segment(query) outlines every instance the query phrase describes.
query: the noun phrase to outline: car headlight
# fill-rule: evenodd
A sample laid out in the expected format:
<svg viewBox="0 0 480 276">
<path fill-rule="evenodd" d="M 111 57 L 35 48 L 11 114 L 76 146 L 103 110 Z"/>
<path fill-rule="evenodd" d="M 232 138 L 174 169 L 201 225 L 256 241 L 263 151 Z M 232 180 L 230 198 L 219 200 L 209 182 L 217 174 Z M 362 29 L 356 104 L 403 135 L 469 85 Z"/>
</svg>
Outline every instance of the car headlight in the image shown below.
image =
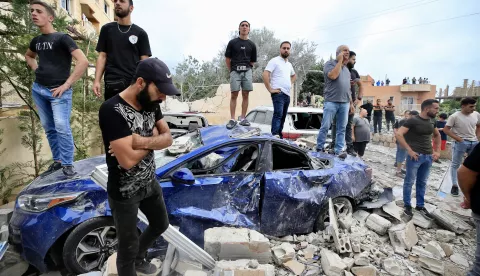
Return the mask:
<svg viewBox="0 0 480 276">
<path fill-rule="evenodd" d="M 75 201 L 82 196 L 85 192 L 78 192 L 76 193 L 70 193 L 51 195 L 23 195 L 18 198 L 18 204 L 20 208 L 26 211 L 33 212 L 41 212 L 53 207 L 57 205 Z"/>
</svg>

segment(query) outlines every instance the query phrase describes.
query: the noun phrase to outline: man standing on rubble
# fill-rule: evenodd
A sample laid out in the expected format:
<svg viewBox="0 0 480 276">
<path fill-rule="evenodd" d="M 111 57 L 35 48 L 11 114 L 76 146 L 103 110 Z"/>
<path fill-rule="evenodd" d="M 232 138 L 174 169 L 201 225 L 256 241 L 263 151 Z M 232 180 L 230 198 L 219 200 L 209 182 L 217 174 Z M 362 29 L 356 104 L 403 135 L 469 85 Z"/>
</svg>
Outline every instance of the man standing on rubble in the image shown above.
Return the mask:
<svg viewBox="0 0 480 276">
<path fill-rule="evenodd" d="M 131 14 L 133 11 L 133 0 L 114 0 L 115 7 L 115 11 L 118 21 L 105 24 L 101 29 L 96 49 L 99 54 L 97 60 L 93 90 L 97 97 L 101 98 L 101 79 L 104 73 L 105 91 L 104 98 L 107 100 L 126 89 L 130 84 L 135 72 L 138 61 L 145 59 L 151 56 L 151 52 L 147 33 L 143 29 L 136 25 L 131 23 Z"/>
<path fill-rule="evenodd" d="M 242 105 L 241 110 L 240 125 L 245 126 L 250 126 L 250 124 L 245 117 L 247 112 L 249 99 L 249 94 L 253 89 L 253 66 L 256 61 L 257 63 L 257 51 L 256 46 L 252 41 L 247 38 L 250 31 L 250 23 L 246 21 L 241 21 L 239 27 L 239 37 L 230 40 L 227 46 L 225 54 L 227 67 L 230 73 L 230 86 L 231 90 L 230 109 L 231 118 L 227 124 L 227 129 L 232 129 L 238 123 L 235 119 L 235 113 L 239 91 L 242 90 Z"/>
<path fill-rule="evenodd" d="M 32 97 L 38 110 L 39 116 L 50 146 L 54 162 L 49 167 L 41 176 L 47 175 L 61 169 L 66 177 L 72 177 L 76 175 L 73 165 L 74 155 L 74 144 L 70 122 L 70 118 L 72 106 L 72 86 L 84 73 L 88 66 L 88 61 L 81 49 L 79 49 L 75 42 L 69 35 L 56 31 L 52 24 L 55 18 L 55 11 L 51 6 L 41 1 L 31 1 L 31 17 L 34 24 L 40 29 L 41 35 L 34 37 L 30 43 L 25 55 L 26 62 L 31 69 L 35 71 L 35 81 L 32 87 Z M 72 56 L 77 62 L 71 75 Z M 39 59 L 38 65 L 36 59 L 37 55 Z"/>
<path fill-rule="evenodd" d="M 452 147 L 451 177 L 452 181 L 451 196 L 459 196 L 457 180 L 457 171 L 464 157 L 465 153 L 470 154 L 478 143 L 478 138 L 480 135 L 480 114 L 475 111 L 476 105 L 476 100 L 472 98 L 465 98 L 461 100 L 461 111 L 457 111 L 448 118 L 446 125 L 443 130 L 444 133 L 454 139 Z"/>
<path fill-rule="evenodd" d="M 406 175 L 404 181 L 403 193 L 404 207 L 404 213 L 411 218 L 413 215 L 411 204 L 411 195 L 413 183 L 416 183 L 416 211 L 428 219 L 433 219 L 424 206 L 424 199 L 427 182 L 432 162 L 438 159 L 440 155 L 440 151 L 441 137 L 434 120 L 439 110 L 439 101 L 432 99 L 428 99 L 422 102 L 420 115 L 411 117 L 397 130 L 396 135 L 397 140 L 402 147 L 407 150 L 408 155 L 406 163 Z M 435 142 L 432 151 L 432 134 Z"/>
<path fill-rule="evenodd" d="M 477 145 L 466 159 L 458 171 L 458 183 L 465 197 L 465 208 L 472 209 L 472 218 L 474 219 L 476 226 L 476 241 L 477 245 L 474 263 L 471 271 L 466 276 L 480 276 L 480 201 L 477 199 L 480 198 L 480 145 Z"/>
<path fill-rule="evenodd" d="M 283 138 L 282 132 L 288 109 L 290 102 L 290 90 L 296 79 L 295 72 L 292 65 L 288 60 L 288 56 L 290 55 L 291 43 L 287 41 L 283 41 L 280 46 L 280 56 L 274 58 L 269 61 L 263 73 L 263 77 L 264 83 L 267 89 L 271 94 L 274 110 L 271 125 L 271 131 L 272 135 L 277 135 L 281 138 Z"/>
<path fill-rule="evenodd" d="M 159 102 L 166 100 L 166 95 L 171 96 L 180 94 L 173 84 L 170 71 L 163 61 L 155 58 L 149 58 L 139 63 L 134 77 L 130 86 L 123 91 L 103 103 L 99 112 L 99 121 L 106 152 L 106 159 L 109 173 L 107 187 L 108 199 L 112 212 L 117 233 L 118 245 L 117 265 L 119 276 L 133 276 L 137 272 L 148 275 L 156 275 L 156 267 L 145 261 L 147 250 L 154 242 L 169 226 L 169 222 L 161 188 L 156 180 L 154 150 L 161 150 L 171 145 L 173 140 L 168 126 L 161 112 Z M 147 216 L 149 225 L 138 238 L 137 223 L 138 208 Z"/>
<path fill-rule="evenodd" d="M 331 125 L 334 118 L 336 118 L 336 122 L 337 128 L 334 149 L 334 154 L 341 158 L 346 158 L 347 154 L 343 150 L 345 143 L 345 133 L 351 104 L 351 96 L 350 83 L 351 75 L 348 69 L 347 64 L 349 60 L 350 52 L 348 46 L 342 45 L 336 49 L 336 59 L 334 60 L 327 61 L 324 66 L 325 85 L 324 90 L 324 110 L 323 117 L 317 140 L 317 151 L 324 151 L 324 144 L 326 140 L 327 133 Z"/>
</svg>

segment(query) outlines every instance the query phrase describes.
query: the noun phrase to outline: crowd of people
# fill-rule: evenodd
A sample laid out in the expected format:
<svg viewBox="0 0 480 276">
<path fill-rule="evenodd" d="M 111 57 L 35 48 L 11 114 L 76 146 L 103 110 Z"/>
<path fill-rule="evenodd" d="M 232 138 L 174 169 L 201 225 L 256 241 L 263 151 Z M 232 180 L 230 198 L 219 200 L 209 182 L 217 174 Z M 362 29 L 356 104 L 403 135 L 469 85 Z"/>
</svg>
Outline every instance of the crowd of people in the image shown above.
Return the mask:
<svg viewBox="0 0 480 276">
<path fill-rule="evenodd" d="M 409 77 L 405 77 L 402 82 L 402 84 L 417 84 L 417 81 L 419 85 L 420 84 L 429 84 L 429 82 L 428 78 L 425 78 L 419 77 L 418 81 L 414 76 L 410 82 L 410 78 Z"/>
<path fill-rule="evenodd" d="M 167 228 L 169 223 L 161 188 L 156 182 L 154 152 L 172 145 L 173 138 L 158 104 L 168 97 L 180 94 L 172 81 L 172 74 L 164 62 L 152 56 L 147 33 L 140 27 L 131 23 L 133 0 L 114 0 L 117 22 L 105 24 L 101 29 L 97 47 L 98 54 L 93 92 L 102 98 L 101 79 L 104 79 L 104 101 L 99 111 L 99 122 L 105 148 L 108 171 L 107 194 L 117 233 L 118 242 L 117 267 L 120 276 L 143 274 L 154 275 L 157 268 L 145 259 L 147 250 Z M 330 153 L 343 160 L 349 155 L 362 157 L 371 138 L 370 123 L 373 111 L 374 133 L 381 133 L 383 110 L 388 130 L 392 124 L 398 144 L 396 162 L 398 176 L 404 175 L 404 213 L 411 217 L 414 211 L 431 218 L 424 206 L 426 184 L 432 162 L 437 161 L 447 135 L 454 139 L 451 173 L 453 182 L 452 195 L 458 195 L 461 188 L 465 197 L 462 207 L 472 208 L 477 226 L 477 232 L 480 236 L 480 203 L 471 199 L 480 196 L 480 148 L 477 144 L 480 133 L 480 115 L 474 111 L 476 100 L 468 98 L 461 101 L 462 110 L 448 117 L 443 114 L 435 121 L 440 103 L 432 98 L 421 103 L 421 112 L 407 111 L 403 120 L 395 121 L 395 108 L 390 98 L 384 106 L 379 99 L 374 106 L 370 101 L 361 106 L 356 117 L 354 108 L 362 102 L 363 89 L 359 73 L 355 70 L 356 54 L 345 45 L 336 48 L 336 58 L 325 63 L 324 112 L 315 150 L 324 152 L 327 133 L 332 126 L 334 140 Z M 73 156 L 74 148 L 70 120 L 72 101 L 72 86 L 87 69 L 88 62 L 84 54 L 69 35 L 54 30 L 55 11 L 51 6 L 39 0 L 34 0 L 30 2 L 32 20 L 42 34 L 32 39 L 25 55 L 26 62 L 35 73 L 36 78 L 32 88 L 32 94 L 52 152 L 53 162 L 42 177 L 61 169 L 66 178 L 74 177 Z M 225 126 L 230 129 L 236 126 L 235 113 L 238 95 L 242 91 L 242 106 L 238 124 L 245 126 L 251 125 L 245 117 L 248 107 L 249 94 L 253 89 L 252 67 L 257 60 L 257 49 L 255 43 L 248 39 L 251 23 L 243 21 L 238 25 L 239 36 L 229 42 L 225 52 L 225 61 L 230 73 L 230 119 Z M 274 111 L 271 127 L 271 134 L 282 139 L 282 131 L 290 101 L 290 91 L 296 76 L 293 66 L 288 60 L 292 43 L 285 41 L 280 44 L 279 55 L 269 61 L 263 73 L 264 84 L 271 95 Z M 149 224 L 139 237 L 136 229 L 138 208 L 146 215 Z M 416 184 L 416 206 L 412 210 L 411 201 L 412 185 Z M 473 271 L 480 275 L 480 250 Z M 70 73 L 72 57 L 77 61 L 74 70 Z M 461 164 L 465 154 L 470 156 Z M 422 84 L 429 80 L 420 78 Z M 405 171 L 401 169 L 405 161 Z"/>
</svg>

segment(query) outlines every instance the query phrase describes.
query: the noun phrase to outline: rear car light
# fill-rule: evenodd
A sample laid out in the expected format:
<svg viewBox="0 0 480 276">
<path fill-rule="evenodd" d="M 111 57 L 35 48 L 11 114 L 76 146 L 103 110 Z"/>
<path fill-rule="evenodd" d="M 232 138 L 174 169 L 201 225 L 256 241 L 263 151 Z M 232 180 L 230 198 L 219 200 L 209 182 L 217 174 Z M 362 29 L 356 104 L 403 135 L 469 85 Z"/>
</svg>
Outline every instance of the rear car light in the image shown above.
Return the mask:
<svg viewBox="0 0 480 276">
<path fill-rule="evenodd" d="M 297 134 L 285 132 L 282 132 L 283 139 L 295 140 L 301 137 L 302 136 L 301 134 Z"/>
</svg>

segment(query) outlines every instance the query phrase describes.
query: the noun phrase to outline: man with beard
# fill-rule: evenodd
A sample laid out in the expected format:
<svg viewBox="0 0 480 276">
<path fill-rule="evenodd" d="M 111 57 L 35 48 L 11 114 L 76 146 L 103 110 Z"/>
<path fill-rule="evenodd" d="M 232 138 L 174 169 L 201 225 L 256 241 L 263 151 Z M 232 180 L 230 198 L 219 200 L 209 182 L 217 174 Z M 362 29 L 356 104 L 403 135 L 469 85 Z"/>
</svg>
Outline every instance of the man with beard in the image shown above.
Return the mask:
<svg viewBox="0 0 480 276">
<path fill-rule="evenodd" d="M 280 56 L 274 58 L 269 61 L 263 73 L 263 77 L 264 83 L 268 91 L 270 92 L 274 108 L 271 131 L 272 135 L 277 135 L 281 138 L 283 138 L 282 132 L 288 109 L 290 102 L 290 91 L 292 84 L 296 79 L 296 76 L 292 65 L 288 60 L 288 56 L 290 55 L 291 43 L 287 41 L 283 41 L 280 46 Z"/>
<path fill-rule="evenodd" d="M 384 107 L 385 111 L 385 116 L 387 127 L 387 131 L 391 130 L 390 129 L 390 125 L 392 126 L 392 130 L 393 129 L 395 122 L 395 116 L 394 111 L 395 113 L 395 107 L 392 102 L 392 100 L 391 98 L 387 100 L 387 105 Z M 380 128 L 381 130 L 381 127 Z"/>
<path fill-rule="evenodd" d="M 434 219 L 424 206 L 424 199 L 427 182 L 432 162 L 438 159 L 440 155 L 440 149 L 441 137 L 434 120 L 439 110 L 439 101 L 432 99 L 427 99 L 421 103 L 421 112 L 418 116 L 414 116 L 410 118 L 397 130 L 396 135 L 397 140 L 402 147 L 407 150 L 408 155 L 406 163 L 406 175 L 404 181 L 403 191 L 404 213 L 409 217 L 413 216 L 411 204 L 411 194 L 413 184 L 416 183 L 416 206 L 415 211 L 419 213 L 429 220 Z M 435 142 L 432 150 L 432 134 Z"/>
<path fill-rule="evenodd" d="M 25 55 L 26 61 L 30 68 L 35 71 L 35 80 L 32 87 L 32 97 L 37 107 L 41 123 L 45 131 L 51 150 L 54 162 L 49 167 L 41 176 L 45 176 L 61 169 L 66 177 L 72 177 L 76 175 L 73 165 L 74 153 L 74 145 L 70 121 L 72 105 L 72 86 L 83 74 L 88 66 L 88 61 L 83 52 L 77 46 L 75 42 L 69 35 L 56 31 L 52 24 L 55 18 L 54 9 L 46 3 L 39 1 L 31 1 L 31 15 L 33 23 L 39 28 L 41 35 L 34 37 L 30 43 Z M 78 62 L 70 75 L 71 69 L 72 57 Z M 40 62 L 35 61 L 38 55 Z"/>
<path fill-rule="evenodd" d="M 168 67 L 161 61 L 155 58 L 150 58 L 140 62 L 130 86 L 121 92 L 103 103 L 99 112 L 99 121 L 106 152 L 106 159 L 109 173 L 107 187 L 108 199 L 112 212 L 117 233 L 118 243 L 117 267 L 119 276 L 126 276 L 137 275 L 136 271 L 145 275 L 156 275 L 157 271 L 155 266 L 145 261 L 147 250 L 162 233 L 168 228 L 169 222 L 161 188 L 156 180 L 154 150 L 159 150 L 169 147 L 173 140 L 168 126 L 161 112 L 159 102 L 166 100 L 167 95 L 171 96 L 180 94 L 173 84 Z M 137 216 L 139 207 L 149 220 L 149 225 L 138 238 L 137 223 Z"/>
<path fill-rule="evenodd" d="M 100 80 L 105 72 L 104 82 L 105 80 L 105 101 L 127 88 L 132 80 L 138 61 L 145 59 L 151 56 L 151 52 L 147 33 L 143 29 L 136 25 L 131 23 L 131 14 L 133 10 L 133 0 L 114 0 L 115 8 L 115 14 L 118 18 L 118 22 L 112 22 L 104 25 L 101 29 L 96 49 L 99 54 L 96 65 L 95 79 L 94 83 L 93 90 L 97 97 L 101 98 L 101 87 Z"/>
<path fill-rule="evenodd" d="M 230 40 L 227 46 L 225 54 L 226 62 L 227 67 L 230 73 L 230 86 L 231 90 L 230 109 L 231 118 L 227 124 L 227 129 L 232 129 L 237 123 L 235 116 L 238 95 L 240 90 L 242 90 L 242 101 L 240 121 L 240 125 L 245 126 L 250 126 L 250 124 L 245 117 L 248 109 L 249 94 L 253 89 L 253 74 L 252 69 L 255 62 L 257 62 L 257 51 L 255 43 L 247 38 L 250 31 L 250 23 L 246 21 L 241 21 L 239 27 L 239 37 Z"/>
</svg>

